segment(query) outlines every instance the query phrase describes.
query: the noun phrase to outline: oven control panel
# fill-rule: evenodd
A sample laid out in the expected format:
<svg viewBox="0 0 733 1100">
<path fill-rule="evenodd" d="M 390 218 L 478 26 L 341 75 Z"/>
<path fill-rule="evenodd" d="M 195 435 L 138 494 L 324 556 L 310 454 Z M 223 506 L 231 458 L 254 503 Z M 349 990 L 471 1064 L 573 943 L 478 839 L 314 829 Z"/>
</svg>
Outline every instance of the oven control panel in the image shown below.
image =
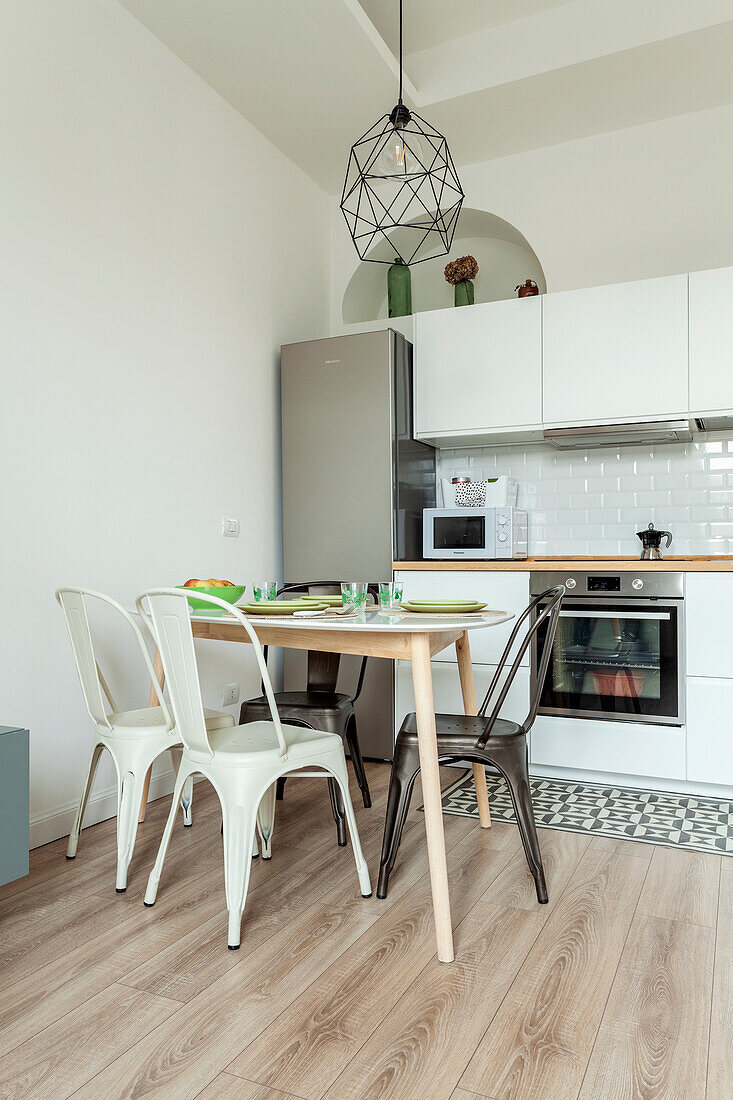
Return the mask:
<svg viewBox="0 0 733 1100">
<path fill-rule="evenodd" d="M 684 595 L 684 574 L 675 572 L 657 573 L 649 569 L 640 576 L 630 572 L 615 573 L 609 572 L 539 572 L 530 574 L 530 594 L 536 595 L 558 584 L 564 584 L 568 596 L 577 599 L 584 597 L 603 598 L 623 597 L 653 599 L 682 599 Z"/>
<path fill-rule="evenodd" d="M 621 591 L 621 579 L 619 575 L 612 576 L 608 575 L 600 575 L 598 576 L 588 576 L 587 580 L 586 591 L 590 592 L 617 593 Z"/>
</svg>

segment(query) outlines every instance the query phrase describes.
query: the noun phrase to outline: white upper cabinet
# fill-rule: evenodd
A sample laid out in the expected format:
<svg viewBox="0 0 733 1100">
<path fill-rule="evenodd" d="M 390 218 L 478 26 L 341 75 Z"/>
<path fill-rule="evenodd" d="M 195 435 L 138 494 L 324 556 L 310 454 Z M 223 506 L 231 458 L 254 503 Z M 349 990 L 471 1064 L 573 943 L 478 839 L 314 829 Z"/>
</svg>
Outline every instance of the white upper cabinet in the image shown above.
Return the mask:
<svg viewBox="0 0 733 1100">
<path fill-rule="evenodd" d="M 544 296 L 543 345 L 543 417 L 546 424 L 579 423 L 589 425 L 606 421 L 641 420 L 653 417 L 686 416 L 688 408 L 688 275 L 675 276 L 551 294 Z"/>
<path fill-rule="evenodd" d="M 482 436 L 531 428 L 540 429 L 542 420 L 542 298 L 535 296 L 417 314 L 415 329 L 415 428 L 417 437 L 441 444 L 480 442 Z"/>
<path fill-rule="evenodd" d="M 692 413 L 701 413 L 733 410 L 733 267 L 692 273 L 689 277 L 689 312 L 690 334 L 689 362 L 690 376 L 690 409 Z"/>
</svg>

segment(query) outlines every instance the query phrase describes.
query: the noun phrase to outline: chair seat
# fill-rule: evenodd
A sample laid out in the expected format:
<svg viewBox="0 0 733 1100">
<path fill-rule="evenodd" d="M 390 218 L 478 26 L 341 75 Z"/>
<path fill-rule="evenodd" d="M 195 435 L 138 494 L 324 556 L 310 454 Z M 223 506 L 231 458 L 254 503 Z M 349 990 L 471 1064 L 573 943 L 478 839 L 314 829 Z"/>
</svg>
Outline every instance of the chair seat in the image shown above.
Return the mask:
<svg viewBox="0 0 733 1100">
<path fill-rule="evenodd" d="M 109 721 L 116 736 L 136 738 L 150 734 L 159 734 L 164 730 L 166 722 L 162 709 L 158 706 L 109 714 Z M 233 715 L 205 708 L 204 713 L 207 730 L 211 731 L 221 728 L 232 727 L 234 723 Z M 173 740 L 177 739 L 175 732 L 171 735 Z M 100 726 L 100 732 L 107 732 Z"/>
<path fill-rule="evenodd" d="M 271 721 L 258 721 L 228 728 L 220 728 L 210 732 L 208 740 L 215 755 L 226 757 L 226 764 L 261 766 L 268 756 L 275 760 L 281 756 L 274 725 Z M 336 752 L 342 752 L 342 741 L 338 735 L 309 728 L 282 723 L 283 734 L 288 745 L 288 762 L 305 760 L 312 756 L 322 755 L 331 742 Z"/>
<path fill-rule="evenodd" d="M 348 711 L 353 710 L 353 698 L 347 694 L 327 692 L 309 691 L 282 691 L 274 693 L 278 709 L 284 711 L 290 709 L 303 709 L 315 714 L 319 712 Z M 266 697 L 262 696 L 246 701 L 242 707 L 264 708 L 269 715 L 269 707 Z"/>
<path fill-rule="evenodd" d="M 464 751 L 473 748 L 477 740 L 485 731 L 488 721 L 487 717 L 446 714 L 436 714 L 436 729 L 439 751 L 447 748 L 451 750 Z M 492 741 L 504 740 L 523 736 L 523 727 L 515 722 L 503 719 L 496 720 L 485 748 L 490 751 Z M 407 714 L 398 736 L 417 741 L 417 724 L 416 713 Z"/>
</svg>

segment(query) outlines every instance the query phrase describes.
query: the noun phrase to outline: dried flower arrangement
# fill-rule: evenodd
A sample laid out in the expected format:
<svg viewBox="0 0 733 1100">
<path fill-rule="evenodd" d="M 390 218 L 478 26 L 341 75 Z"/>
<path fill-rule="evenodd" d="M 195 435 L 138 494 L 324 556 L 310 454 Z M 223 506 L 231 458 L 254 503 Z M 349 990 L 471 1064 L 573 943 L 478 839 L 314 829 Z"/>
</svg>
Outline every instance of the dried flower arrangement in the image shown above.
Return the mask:
<svg viewBox="0 0 733 1100">
<path fill-rule="evenodd" d="M 454 285 L 465 280 L 473 280 L 479 272 L 479 266 L 475 258 L 471 255 L 467 255 L 450 262 L 446 266 L 444 270 L 445 279 L 450 284 Z"/>
</svg>

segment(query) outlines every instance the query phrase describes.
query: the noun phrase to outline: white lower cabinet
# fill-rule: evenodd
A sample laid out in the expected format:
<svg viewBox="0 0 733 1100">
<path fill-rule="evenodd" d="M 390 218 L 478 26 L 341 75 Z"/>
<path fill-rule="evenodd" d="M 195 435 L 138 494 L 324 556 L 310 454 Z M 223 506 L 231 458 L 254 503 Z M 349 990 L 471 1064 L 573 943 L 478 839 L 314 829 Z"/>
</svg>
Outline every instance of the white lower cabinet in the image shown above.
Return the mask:
<svg viewBox="0 0 733 1100">
<path fill-rule="evenodd" d="M 687 682 L 687 778 L 691 781 L 711 783 L 722 785 L 733 785 L 733 680 L 725 679 L 690 677 Z"/>
<path fill-rule="evenodd" d="M 482 572 L 442 570 L 428 571 L 396 571 L 395 578 L 404 581 L 404 599 L 437 598 L 474 599 L 486 602 L 489 609 L 510 611 L 516 618 L 529 604 L 529 572 L 513 572 L 506 571 Z M 469 631 L 469 641 L 472 659 L 475 664 L 498 664 L 514 624 L 510 622 Z M 434 656 L 434 663 L 456 662 L 455 649 L 451 647 Z M 526 653 L 522 665 L 529 666 L 529 654 Z"/>
<path fill-rule="evenodd" d="M 546 716 L 537 716 L 531 735 L 530 760 L 535 767 L 545 765 L 573 770 L 593 771 L 677 780 L 686 780 L 686 728 L 626 722 L 614 722 Z"/>
<path fill-rule="evenodd" d="M 458 714 L 464 713 L 460 683 L 457 664 L 439 663 L 433 661 L 432 668 L 435 712 Z M 529 709 L 529 669 L 520 667 L 501 713 L 502 717 L 521 722 L 526 719 Z M 395 735 L 398 731 L 406 715 L 415 709 L 410 662 L 399 661 L 397 667 L 395 719 Z M 480 705 L 496 670 L 496 666 L 473 665 L 477 704 Z"/>
<path fill-rule="evenodd" d="M 733 678 L 733 637 L 730 627 L 733 616 L 733 573 L 710 573 L 687 573 L 685 583 L 686 648 L 688 677 Z"/>
</svg>

